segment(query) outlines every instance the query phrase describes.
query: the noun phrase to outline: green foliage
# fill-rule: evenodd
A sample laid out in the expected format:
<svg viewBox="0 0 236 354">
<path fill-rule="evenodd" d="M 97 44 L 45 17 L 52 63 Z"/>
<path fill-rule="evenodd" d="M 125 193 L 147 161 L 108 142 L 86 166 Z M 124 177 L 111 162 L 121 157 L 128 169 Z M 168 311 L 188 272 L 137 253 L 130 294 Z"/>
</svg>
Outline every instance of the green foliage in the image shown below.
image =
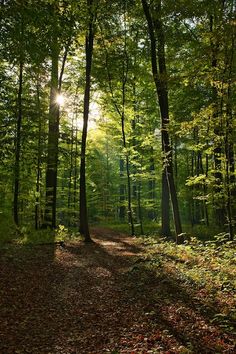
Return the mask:
<svg viewBox="0 0 236 354">
<path fill-rule="evenodd" d="M 12 217 L 9 213 L 5 213 L 7 212 L 2 210 L 0 212 L 0 244 L 4 244 L 12 241 L 16 238 L 17 230 L 13 223 Z"/>
<path fill-rule="evenodd" d="M 167 265 L 170 260 L 178 269 L 179 277 L 188 283 L 199 289 L 203 287 L 208 291 L 215 294 L 215 296 L 219 295 L 223 291 L 227 292 L 236 291 L 236 271 L 235 264 L 236 246 L 235 241 L 229 241 L 229 235 L 221 233 L 215 236 L 213 240 L 204 242 L 195 237 L 191 237 L 185 241 L 185 244 L 177 246 L 171 242 L 168 242 L 160 238 L 146 238 L 144 243 L 149 245 L 149 261 L 154 260 L 159 262 L 162 266 Z"/>
<path fill-rule="evenodd" d="M 203 242 L 194 236 L 185 241 L 184 245 L 176 245 L 161 238 L 146 238 L 142 241 L 146 246 L 148 250 L 147 256 L 135 264 L 135 270 L 142 274 L 143 270 L 151 271 L 161 278 L 163 271 L 166 278 L 175 279 L 179 288 L 185 288 L 190 298 L 197 300 L 200 307 L 204 305 L 205 312 L 209 307 L 216 310 L 207 312 L 212 324 L 217 325 L 227 333 L 235 333 L 235 311 L 236 279 L 236 243 L 232 241 L 228 241 L 229 235 L 221 233 L 215 236 L 213 241 Z"/>
<path fill-rule="evenodd" d="M 57 201 L 57 214 L 58 224 L 78 228 L 79 182 L 81 123 L 83 110 L 82 95 L 85 77 L 84 38 L 87 21 L 85 1 L 54 1 L 6 1 L 1 6 L 0 73 L 0 210 L 7 219 L 1 223 L 2 239 L 15 232 L 11 217 L 13 194 L 19 63 L 23 60 L 22 125 L 22 134 L 20 164 L 19 214 L 21 227 L 34 228 L 36 209 L 39 227 L 42 223 L 45 203 L 45 180 L 48 126 L 49 87 L 51 46 L 53 38 L 57 37 L 60 48 L 60 66 L 65 47 L 70 45 L 62 85 L 62 93 L 65 97 L 65 106 L 61 107 Z M 170 122 L 168 129 L 172 142 L 175 173 L 181 215 L 187 232 L 197 232 L 200 238 L 210 238 L 214 232 L 230 232 L 232 239 L 235 210 L 235 173 L 234 168 L 235 142 L 235 89 L 232 84 L 234 72 L 233 60 L 234 56 L 233 4 L 231 0 L 222 4 L 218 2 L 164 2 L 162 13 L 165 33 Z M 97 8 L 97 16 L 92 73 L 90 119 L 95 121 L 95 125 L 88 132 L 87 181 L 89 216 L 91 222 L 118 223 L 120 209 L 124 207 L 127 222 L 127 192 L 125 171 L 120 171 L 119 163 L 128 157 L 129 161 L 132 195 L 132 207 L 137 234 L 142 223 L 146 232 L 158 231 L 161 218 L 161 189 L 162 159 L 169 160 L 161 152 L 160 114 L 157 109 L 155 89 L 151 76 L 150 50 L 141 3 L 115 1 L 111 2 L 100 2 Z M 121 113 L 124 107 L 126 148 L 122 148 Z M 95 100 L 99 110 L 93 110 Z"/>
</svg>

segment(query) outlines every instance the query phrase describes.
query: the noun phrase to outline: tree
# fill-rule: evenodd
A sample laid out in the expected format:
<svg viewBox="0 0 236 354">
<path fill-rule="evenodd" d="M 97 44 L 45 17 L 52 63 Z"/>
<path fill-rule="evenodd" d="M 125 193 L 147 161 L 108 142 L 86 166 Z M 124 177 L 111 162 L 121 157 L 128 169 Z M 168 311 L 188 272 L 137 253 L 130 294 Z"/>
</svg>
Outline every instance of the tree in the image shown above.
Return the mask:
<svg viewBox="0 0 236 354">
<path fill-rule="evenodd" d="M 182 234 L 182 230 L 177 197 L 173 173 L 172 150 L 168 131 L 169 117 L 168 97 L 167 80 L 167 73 L 165 59 L 165 45 L 163 27 L 161 19 L 161 3 L 159 0 L 153 10 L 155 16 L 151 14 L 151 9 L 146 0 L 142 0 L 143 9 L 147 20 L 148 27 L 151 45 L 151 56 L 153 77 L 155 84 L 161 113 L 162 127 L 162 146 L 164 157 L 163 168 L 166 178 L 163 177 L 163 188 L 167 181 L 172 204 L 173 214 L 177 243 L 178 241 L 178 237 Z M 158 44 L 158 48 L 156 48 L 156 39 Z M 159 72 L 157 65 L 157 60 L 158 58 Z M 163 230 L 167 227 L 163 225 Z M 163 190 L 163 199 L 165 196 Z M 163 222 L 167 220 L 163 218 Z"/>
<path fill-rule="evenodd" d="M 90 235 L 88 223 L 87 199 L 86 194 L 86 146 L 88 125 L 89 111 L 90 98 L 91 80 L 91 74 L 93 54 L 94 30 L 96 14 L 95 9 L 96 3 L 92 0 L 87 0 L 88 22 L 88 26 L 85 41 L 86 70 L 85 77 L 84 100 L 83 121 L 83 125 L 81 145 L 81 151 L 80 174 L 80 227 L 79 229 L 84 238 L 85 242 L 92 242 Z"/>
<path fill-rule="evenodd" d="M 65 37 L 59 36 L 63 22 L 63 14 L 67 10 L 66 6 L 69 5 L 65 3 L 61 10 L 63 11 L 62 16 L 60 13 L 59 3 L 56 1 L 49 6 L 49 9 L 52 14 L 52 20 L 50 31 L 51 35 L 50 42 L 51 66 L 50 97 L 49 110 L 48 148 L 47 157 L 46 180 L 46 197 L 43 228 L 47 227 L 56 228 L 56 218 L 57 196 L 57 182 L 58 160 L 59 126 L 60 128 L 60 104 L 58 100 L 59 95 L 60 97 L 64 70 L 68 53 L 73 37 L 73 26 L 74 28 L 73 14 L 68 20 L 71 27 L 65 33 Z M 64 53 L 62 60 L 60 74 L 59 71 L 59 58 L 62 44 L 61 41 L 66 38 Z"/>
</svg>

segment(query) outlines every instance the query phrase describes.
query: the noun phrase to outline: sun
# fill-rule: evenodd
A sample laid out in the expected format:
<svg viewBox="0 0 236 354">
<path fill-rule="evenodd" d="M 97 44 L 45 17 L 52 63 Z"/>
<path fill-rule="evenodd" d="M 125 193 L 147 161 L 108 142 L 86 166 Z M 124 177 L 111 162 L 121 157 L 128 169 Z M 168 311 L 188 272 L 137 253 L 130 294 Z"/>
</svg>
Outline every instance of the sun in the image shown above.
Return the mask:
<svg viewBox="0 0 236 354">
<path fill-rule="evenodd" d="M 56 102 L 59 106 L 63 106 L 65 101 L 65 99 L 63 95 L 59 94 L 58 94 L 56 98 Z"/>
</svg>

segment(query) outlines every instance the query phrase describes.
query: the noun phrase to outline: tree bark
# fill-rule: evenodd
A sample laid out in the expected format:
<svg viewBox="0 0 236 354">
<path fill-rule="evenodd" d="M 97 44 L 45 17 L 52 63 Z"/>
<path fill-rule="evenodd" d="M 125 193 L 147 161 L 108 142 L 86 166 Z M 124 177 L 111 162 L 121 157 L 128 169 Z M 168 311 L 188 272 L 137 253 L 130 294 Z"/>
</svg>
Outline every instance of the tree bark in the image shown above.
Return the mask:
<svg viewBox="0 0 236 354">
<path fill-rule="evenodd" d="M 124 162 L 121 156 L 120 158 L 120 162 L 119 166 L 120 170 L 120 178 L 119 195 L 119 204 L 120 202 L 119 209 L 119 217 L 120 221 L 124 221 L 125 219 L 125 204 L 124 206 L 125 200 L 125 186 L 123 182 L 124 174 Z"/>
<path fill-rule="evenodd" d="M 39 78 L 37 78 L 37 101 L 38 121 L 38 132 L 37 161 L 37 166 L 36 185 L 36 189 L 35 218 L 35 230 L 39 229 L 41 223 L 40 216 L 40 201 L 41 187 L 40 189 L 42 163 L 42 122 L 40 106 L 40 87 Z"/>
<path fill-rule="evenodd" d="M 69 38 L 67 45 L 65 49 L 62 61 L 62 65 L 61 70 L 59 76 L 59 61 L 60 47 L 57 36 L 55 33 L 51 46 L 51 78 L 50 95 L 49 118 L 48 145 L 47 159 L 46 178 L 46 198 L 44 220 L 42 227 L 45 228 L 49 227 L 53 229 L 56 228 L 56 220 L 57 198 L 57 181 L 58 159 L 59 128 L 60 114 L 60 107 L 57 102 L 57 98 L 61 91 L 63 75 L 71 38 Z"/>
<path fill-rule="evenodd" d="M 165 59 L 165 52 L 164 47 L 165 45 L 163 28 L 161 20 L 161 1 L 157 1 L 157 6 L 155 9 L 156 14 L 154 22 L 150 11 L 150 7 L 146 0 L 142 0 L 143 9 L 147 21 L 151 46 L 151 53 L 152 71 L 158 99 L 161 114 L 162 134 L 162 146 L 164 158 L 163 164 L 163 168 L 165 172 L 168 184 L 172 207 L 176 237 L 176 242 L 179 243 L 180 239 L 179 237 L 182 233 L 182 229 L 179 210 L 177 195 L 174 180 L 173 171 L 172 150 L 170 142 L 168 130 L 169 118 L 168 92 L 167 83 L 167 73 Z M 158 48 L 156 48 L 156 39 L 158 42 Z M 158 66 L 157 64 L 157 57 L 158 58 Z M 159 73 L 158 71 L 158 67 L 159 65 Z"/>
<path fill-rule="evenodd" d="M 125 152 L 126 173 L 127 177 L 127 184 L 128 210 L 128 221 L 130 225 L 131 229 L 131 235 L 134 236 L 134 226 L 133 215 L 131 197 L 132 199 L 131 187 L 130 168 L 129 157 L 127 149 L 126 137 L 125 128 L 125 113 L 126 89 L 127 77 L 128 63 L 123 63 L 123 76 L 122 81 L 123 79 L 122 86 L 122 104 L 121 121 L 122 139 Z M 124 56 L 126 57 L 126 61 L 128 61 L 126 50 L 126 42 L 125 40 Z"/>
<path fill-rule="evenodd" d="M 165 168 L 162 172 L 162 191 L 161 210 L 161 234 L 166 237 L 167 237 L 171 236 L 170 221 L 170 211 L 169 194 L 169 190 L 167 178 L 166 174 L 166 170 Z"/>
<path fill-rule="evenodd" d="M 52 44 L 51 71 L 50 101 L 49 112 L 49 120 L 48 143 L 47 161 L 46 174 L 46 198 L 44 219 L 43 228 L 48 228 L 46 227 L 55 228 L 56 226 L 56 206 L 57 184 L 57 176 L 58 154 L 59 125 L 59 106 L 56 101 L 57 96 L 59 92 L 58 87 L 59 80 L 58 77 L 59 48 L 56 38 Z"/>
<path fill-rule="evenodd" d="M 22 102 L 23 80 L 23 62 L 21 59 L 19 67 L 19 79 L 18 96 L 17 100 L 18 110 L 17 122 L 16 133 L 15 157 L 15 165 L 14 186 L 14 194 L 13 207 L 13 211 L 14 221 L 17 226 L 19 226 L 18 200 L 19 198 L 19 190 L 20 168 L 20 161 L 21 139 L 22 117 Z"/>
<path fill-rule="evenodd" d="M 86 192 L 86 146 L 88 125 L 89 111 L 90 98 L 91 80 L 91 74 L 93 53 L 94 31 L 94 16 L 92 7 L 93 5 L 93 0 L 88 0 L 87 4 L 89 12 L 89 20 L 88 31 L 86 37 L 85 43 L 86 65 L 86 78 L 84 96 L 83 126 L 82 134 L 81 149 L 80 175 L 80 226 L 79 230 L 81 234 L 84 238 L 85 242 L 91 242 L 92 240 L 90 236 L 88 221 L 87 199 Z"/>
<path fill-rule="evenodd" d="M 212 89 L 212 99 L 213 113 L 212 117 L 214 122 L 214 126 L 215 142 L 213 157 L 214 157 L 214 165 L 215 173 L 214 171 L 215 183 L 214 191 L 215 209 L 215 220 L 219 227 L 223 227 L 225 221 L 226 211 L 224 205 L 225 203 L 222 191 L 223 187 L 222 165 L 221 161 L 223 151 L 221 145 L 220 140 L 222 133 L 222 125 L 218 103 L 218 94 L 217 85 L 213 84 Z M 214 43 L 214 39 L 211 39 L 211 65 L 213 72 L 213 83 L 214 81 L 214 72 L 217 68 L 218 64 L 217 60 L 217 56 L 219 48 L 219 43 Z M 215 19 L 213 15 L 211 15 L 209 20 L 210 24 L 210 31 L 213 38 L 214 33 Z"/>
</svg>

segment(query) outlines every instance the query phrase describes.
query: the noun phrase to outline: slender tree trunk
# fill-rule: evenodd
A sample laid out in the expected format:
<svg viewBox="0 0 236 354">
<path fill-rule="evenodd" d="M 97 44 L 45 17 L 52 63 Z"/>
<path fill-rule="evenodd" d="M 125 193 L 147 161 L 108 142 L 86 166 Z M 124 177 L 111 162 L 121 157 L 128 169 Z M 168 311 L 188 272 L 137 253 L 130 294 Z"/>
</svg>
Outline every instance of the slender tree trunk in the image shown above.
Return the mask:
<svg viewBox="0 0 236 354">
<path fill-rule="evenodd" d="M 74 166 L 74 176 L 73 193 L 73 215 L 75 220 L 77 220 L 77 216 L 76 218 L 78 208 L 77 207 L 78 202 L 77 204 L 78 193 L 77 188 L 78 170 L 78 166 L 77 168 L 78 160 L 78 129 L 76 126 L 75 137 L 75 149 Z M 77 120 L 77 113 L 76 115 L 76 122 Z M 73 223 L 74 225 L 74 222 Z"/>
<path fill-rule="evenodd" d="M 105 47 L 105 43 L 103 43 L 106 53 L 106 66 L 108 77 L 108 81 L 109 87 L 113 102 L 115 108 L 120 117 L 121 121 L 122 139 L 123 145 L 125 152 L 125 164 L 127 180 L 127 195 L 128 203 L 127 207 L 128 211 L 128 221 L 130 225 L 131 229 L 131 234 L 134 235 L 134 225 L 132 207 L 132 197 L 131 186 L 130 169 L 129 156 L 127 150 L 126 136 L 125 129 L 125 112 L 126 88 L 128 72 L 128 57 L 126 49 L 126 36 L 125 39 L 124 50 L 123 52 L 124 56 L 123 60 L 122 77 L 122 97 L 121 110 L 115 100 L 112 84 L 112 80 L 109 69 L 108 62 L 108 54 Z M 124 209 L 120 204 L 119 216 L 123 219 L 123 213 Z M 121 194 L 123 192 L 120 190 Z M 120 200 L 121 203 L 121 197 Z"/>
<path fill-rule="evenodd" d="M 60 108 L 57 102 L 57 96 L 61 93 L 62 81 L 65 65 L 70 43 L 70 38 L 69 38 L 63 57 L 61 70 L 59 76 L 59 60 L 60 48 L 57 36 L 55 33 L 54 39 L 51 45 L 51 80 L 50 95 L 49 118 L 48 145 L 47 159 L 46 176 L 46 198 L 44 220 L 42 227 L 45 228 L 49 227 L 53 229 L 56 228 L 56 217 L 57 195 L 57 182 L 58 160 L 59 127 L 60 113 Z"/>
<path fill-rule="evenodd" d="M 130 225 L 131 229 L 131 234 L 133 237 L 134 233 L 134 225 L 132 208 L 131 197 L 132 199 L 131 186 L 130 169 L 129 156 L 127 151 L 127 147 L 125 129 L 125 102 L 126 92 L 125 88 L 127 79 L 127 67 L 125 71 L 124 67 L 123 69 L 123 73 L 122 102 L 121 126 L 122 132 L 123 148 L 124 146 L 125 154 L 126 171 L 127 179 L 127 187 L 128 207 L 128 221 Z M 126 49 L 125 47 L 125 51 L 126 53 Z M 126 65 L 127 66 L 127 62 Z"/>
<path fill-rule="evenodd" d="M 214 195 L 215 205 L 215 216 L 216 224 L 222 227 L 225 222 L 225 215 L 224 200 L 222 200 L 222 195 L 223 181 L 221 161 L 222 155 L 222 148 L 220 140 L 222 133 L 222 126 L 220 116 L 221 112 L 219 111 L 218 102 L 218 96 L 217 85 L 213 84 L 212 87 L 212 100 L 213 112 L 214 130 L 215 138 L 214 155 L 213 153 L 214 161 L 214 167 L 215 171 L 214 175 L 215 179 Z M 214 39 L 211 39 L 211 65 L 214 73 L 218 66 L 217 59 L 217 55 L 219 48 L 219 43 L 214 43 Z M 213 15 L 211 15 L 209 20 L 210 22 L 210 31 L 213 37 L 214 33 L 215 19 Z M 214 76 L 213 79 L 214 82 Z"/>
<path fill-rule="evenodd" d="M 39 229 L 40 225 L 40 191 L 41 172 L 42 154 L 42 120 L 40 106 L 40 86 L 39 79 L 38 77 L 37 88 L 37 101 L 38 121 L 38 145 L 37 150 L 38 148 L 37 155 L 37 165 L 36 186 L 36 194 L 35 213 L 35 230 Z"/>
<path fill-rule="evenodd" d="M 232 112 L 230 105 L 228 103 L 227 112 L 227 128 L 226 126 L 227 131 L 226 133 L 227 141 L 225 145 L 226 149 L 226 174 L 227 196 L 227 202 L 226 207 L 227 211 L 228 225 L 230 240 L 234 240 L 234 223 L 233 216 L 235 212 L 234 204 L 234 200 L 236 195 L 235 178 L 235 169 L 234 148 L 233 139 Z M 230 96 L 230 88 L 227 95 Z M 230 99 L 228 96 L 228 101 Z"/>
<path fill-rule="evenodd" d="M 236 196 L 235 173 L 235 162 L 234 147 L 233 124 L 232 97 L 232 90 L 231 86 L 232 78 L 232 72 L 235 59 L 234 57 L 235 45 L 236 32 L 234 28 L 231 34 L 231 44 L 230 53 L 226 53 L 225 62 L 229 64 L 225 66 L 228 70 L 227 81 L 226 110 L 226 140 L 225 144 L 226 166 L 226 177 L 227 199 L 226 208 L 227 212 L 228 226 L 230 240 L 234 240 L 234 225 L 235 205 L 234 201 Z M 232 20 L 233 18 L 233 7 L 232 10 Z"/>
<path fill-rule="evenodd" d="M 105 182 L 105 188 L 103 197 L 104 209 L 104 215 L 106 222 L 108 218 L 110 213 L 109 212 L 109 204 L 110 198 L 109 194 L 110 176 L 110 172 L 109 155 L 109 142 L 107 138 L 105 145 L 106 151 L 106 165 Z"/>
<path fill-rule="evenodd" d="M 141 200 L 141 191 L 142 187 L 141 180 L 139 180 L 138 185 L 138 196 L 137 194 L 138 202 L 138 214 L 140 226 L 140 231 L 141 235 L 144 235 L 143 220 Z"/>
<path fill-rule="evenodd" d="M 164 157 L 163 167 L 165 171 L 171 199 L 174 222 L 177 243 L 181 242 L 179 235 L 182 235 L 182 229 L 179 210 L 176 190 L 174 180 L 173 171 L 172 150 L 170 142 L 168 130 L 169 118 L 168 93 L 167 84 L 167 74 L 165 60 L 165 53 L 164 46 L 165 48 L 164 34 L 161 19 L 161 1 L 158 1 L 155 10 L 155 22 L 151 15 L 150 8 L 146 0 L 142 0 L 143 9 L 146 17 L 148 26 L 151 45 L 151 51 L 152 71 L 157 93 L 161 113 L 162 131 L 162 145 Z M 156 47 L 156 38 L 158 42 L 158 51 Z M 157 59 L 158 58 L 159 73 L 158 74 Z"/>
<path fill-rule="evenodd" d="M 69 169 L 68 188 L 68 200 L 67 204 L 68 210 L 68 224 L 70 227 L 71 223 L 71 199 L 72 195 L 71 191 L 72 187 L 73 171 L 73 157 L 74 139 L 74 118 L 72 121 L 71 133 L 70 154 L 70 164 Z"/>
<path fill-rule="evenodd" d="M 14 194 L 13 207 L 13 211 L 14 221 L 17 226 L 19 226 L 18 200 L 19 198 L 19 191 L 20 169 L 20 161 L 21 143 L 21 139 L 22 117 L 22 102 L 23 80 L 23 61 L 21 61 L 19 67 L 19 79 L 18 96 L 17 100 L 18 112 L 17 120 L 16 133 L 15 157 L 15 165 L 14 186 Z"/>
<path fill-rule="evenodd" d="M 48 145 L 47 159 L 46 176 L 46 198 L 44 220 L 43 228 L 49 227 L 54 229 L 56 226 L 56 208 L 57 176 L 58 154 L 59 125 L 59 106 L 56 101 L 58 93 L 59 93 L 58 86 L 59 81 L 58 76 L 59 49 L 57 38 L 52 45 L 51 80 L 50 95 L 49 118 Z"/>
<path fill-rule="evenodd" d="M 171 236 L 170 221 L 170 217 L 169 190 L 167 178 L 166 174 L 166 170 L 165 168 L 162 172 L 162 191 L 161 210 L 161 233 L 162 235 L 167 237 Z"/>
<path fill-rule="evenodd" d="M 234 160 L 234 152 L 232 140 L 232 133 L 233 129 L 232 124 L 232 113 L 229 102 L 229 97 L 228 98 L 227 110 L 226 125 L 225 147 L 226 163 L 226 168 L 225 166 L 226 173 L 226 182 L 225 180 L 226 186 L 226 207 L 227 219 L 229 235 L 230 240 L 234 240 L 233 214 L 233 196 L 235 196 L 235 189 Z M 230 94 L 230 86 L 228 89 L 228 97 Z"/>
<path fill-rule="evenodd" d="M 206 226 L 209 226 L 210 225 L 209 221 L 209 217 L 208 206 L 206 199 L 204 202 L 205 214 Z M 209 162 L 209 158 L 208 154 L 206 154 L 205 161 L 205 172 L 207 178 L 208 176 Z M 204 187 L 204 193 L 206 197 L 207 194 L 207 186 L 205 182 Z"/>
<path fill-rule="evenodd" d="M 120 161 L 120 167 L 119 165 L 120 171 L 120 178 L 119 195 L 119 204 L 120 202 L 119 209 L 119 217 L 120 221 L 124 221 L 125 219 L 125 204 L 124 206 L 125 200 L 125 186 L 123 181 L 124 177 L 124 162 L 121 156 Z"/>
<path fill-rule="evenodd" d="M 83 126 L 81 146 L 81 151 L 80 174 L 80 233 L 83 235 L 85 242 L 91 242 L 92 240 L 90 236 L 88 221 L 87 201 L 86 192 L 86 145 L 88 124 L 89 112 L 90 97 L 91 75 L 92 61 L 93 53 L 94 31 L 94 18 L 92 6 L 93 6 L 93 0 L 87 0 L 87 4 L 89 12 L 90 19 L 89 20 L 88 32 L 86 36 L 85 50 L 86 58 L 86 78 L 84 96 Z"/>
<path fill-rule="evenodd" d="M 127 183 L 127 187 L 128 205 L 128 221 L 130 225 L 131 229 L 131 234 L 133 237 L 134 233 L 134 228 L 133 215 L 131 201 L 131 183 L 130 172 L 129 161 L 128 152 L 126 151 L 125 162 L 126 164 Z M 122 123 L 122 128 L 123 146 L 125 150 L 127 149 L 124 124 L 124 115 L 123 113 L 121 121 Z"/>
<path fill-rule="evenodd" d="M 151 154 L 149 171 L 150 173 L 150 177 L 148 183 L 148 197 L 150 200 L 150 204 L 151 206 L 147 213 L 149 220 L 153 220 L 152 221 L 156 219 L 157 215 L 155 208 L 155 202 L 156 198 L 155 187 L 156 183 L 155 182 L 155 167 L 153 153 L 153 148 L 151 148 Z M 167 197 L 169 201 L 169 196 L 167 196 Z"/>
<path fill-rule="evenodd" d="M 228 83 L 227 97 L 226 110 L 226 124 L 225 143 L 225 147 L 226 165 L 225 169 L 226 173 L 226 182 L 225 180 L 226 188 L 226 207 L 227 219 L 229 235 L 230 240 L 234 240 L 234 225 L 233 214 L 234 210 L 233 205 L 233 200 L 236 194 L 235 185 L 234 151 L 233 140 L 233 126 L 232 122 L 233 120 L 232 111 L 230 103 L 231 97 L 231 92 L 230 83 Z"/>
<path fill-rule="evenodd" d="M 122 135 L 123 145 L 125 153 L 126 172 L 127 178 L 127 187 L 128 209 L 128 221 L 130 225 L 131 229 L 131 233 L 132 237 L 135 234 L 134 229 L 133 213 L 132 208 L 132 197 L 131 186 L 130 169 L 129 154 L 127 150 L 126 136 L 125 129 L 125 116 L 126 94 L 126 87 L 128 75 L 128 64 L 127 45 L 126 40 L 127 42 L 126 33 L 126 28 L 125 30 L 124 49 L 123 54 L 123 58 L 122 79 L 122 102 L 121 123 Z M 125 20 L 124 22 L 125 26 L 126 26 Z M 125 13 L 126 9 L 125 11 L 124 9 L 124 15 Z"/>
</svg>

